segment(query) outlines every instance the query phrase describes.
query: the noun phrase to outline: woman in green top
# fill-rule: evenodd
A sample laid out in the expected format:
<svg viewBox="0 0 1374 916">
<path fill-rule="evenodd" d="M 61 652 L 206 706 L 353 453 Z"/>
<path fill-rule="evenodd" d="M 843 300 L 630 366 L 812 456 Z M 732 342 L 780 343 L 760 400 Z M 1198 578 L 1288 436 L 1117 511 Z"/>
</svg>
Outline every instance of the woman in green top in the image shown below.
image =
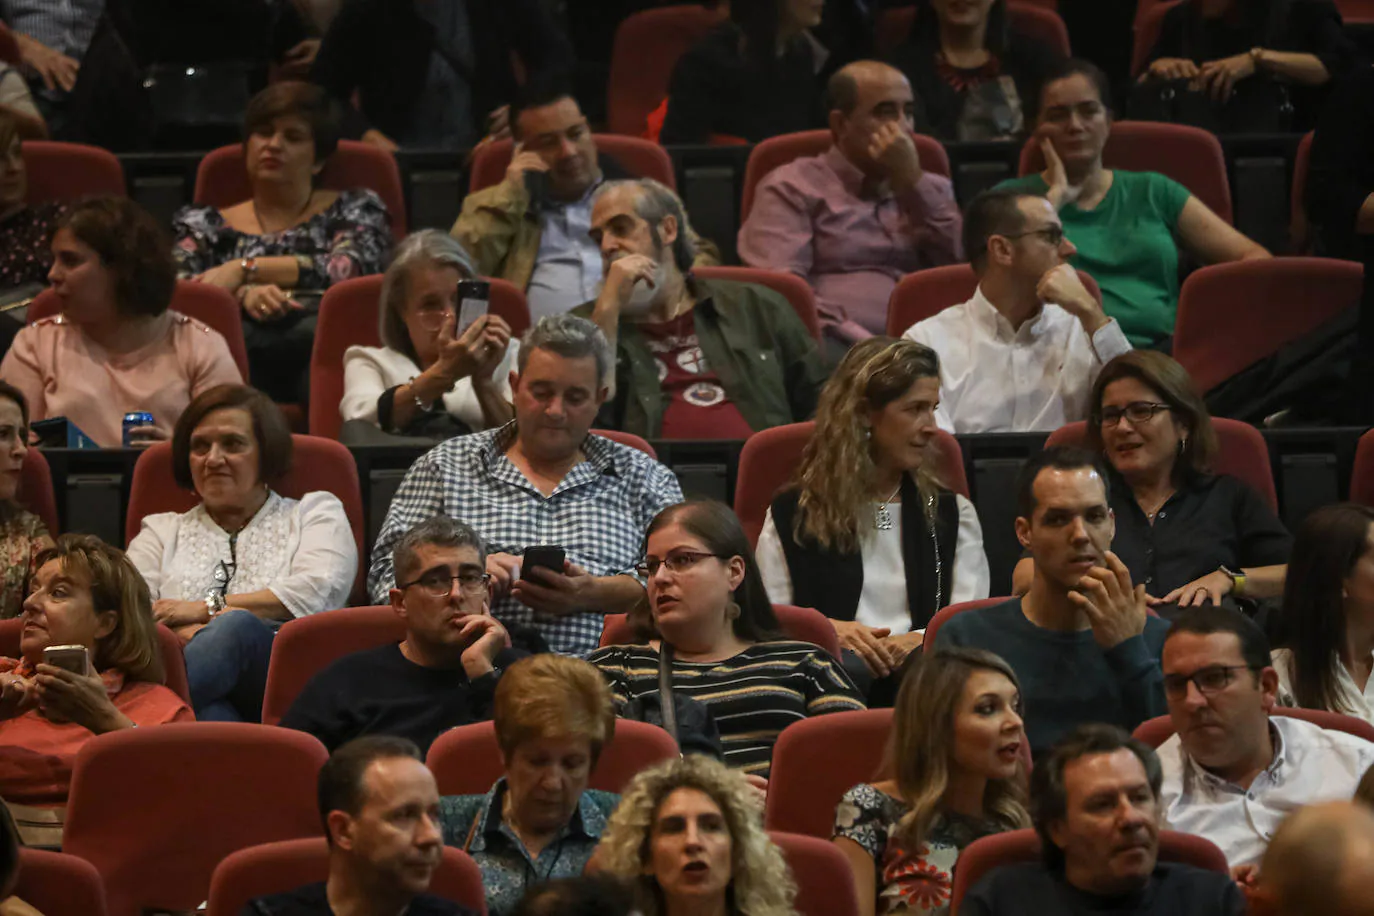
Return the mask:
<svg viewBox="0 0 1374 916">
<path fill-rule="evenodd" d="M 1006 182 L 1002 186 L 1046 195 L 1059 210 L 1066 234 L 1078 250 L 1069 262 L 1093 276 L 1102 290 L 1105 311 L 1118 321 L 1133 345 L 1140 347 L 1167 346 L 1173 331 L 1179 288 L 1179 247 L 1202 264 L 1271 257 L 1268 251 L 1229 225 L 1182 185 L 1159 173 L 1104 169 L 1101 156 L 1111 129 L 1110 99 L 1104 74 L 1093 64 L 1072 59 L 1054 70 L 1041 86 L 1036 134 L 1049 167 L 1043 172 Z"/>
</svg>

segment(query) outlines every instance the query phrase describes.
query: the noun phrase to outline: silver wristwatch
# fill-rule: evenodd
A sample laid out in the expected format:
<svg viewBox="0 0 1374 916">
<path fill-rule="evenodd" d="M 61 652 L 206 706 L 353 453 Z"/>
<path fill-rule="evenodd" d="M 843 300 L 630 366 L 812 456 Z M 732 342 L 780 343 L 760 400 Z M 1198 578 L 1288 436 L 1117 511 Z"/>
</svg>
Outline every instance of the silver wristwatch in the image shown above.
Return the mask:
<svg viewBox="0 0 1374 916">
<path fill-rule="evenodd" d="M 225 609 L 226 603 L 224 596 L 215 590 L 211 590 L 205 595 L 204 602 L 207 608 L 209 617 L 213 618 Z"/>
</svg>

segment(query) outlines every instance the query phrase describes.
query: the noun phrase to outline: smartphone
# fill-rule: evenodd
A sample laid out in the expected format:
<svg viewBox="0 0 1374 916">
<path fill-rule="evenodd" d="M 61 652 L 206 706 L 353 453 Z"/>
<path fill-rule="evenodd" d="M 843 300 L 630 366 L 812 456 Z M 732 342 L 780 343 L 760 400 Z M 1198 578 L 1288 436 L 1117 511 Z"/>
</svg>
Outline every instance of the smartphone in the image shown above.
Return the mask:
<svg viewBox="0 0 1374 916">
<path fill-rule="evenodd" d="M 563 547 L 557 546 L 532 546 L 526 548 L 522 557 L 521 570 L 521 580 L 529 580 L 528 571 L 533 568 L 545 568 L 562 575 L 564 569 L 565 551 Z"/>
<path fill-rule="evenodd" d="M 474 322 L 488 311 L 490 299 L 490 283 L 483 280 L 463 280 L 458 284 L 459 310 L 454 336 L 460 335 Z"/>
<path fill-rule="evenodd" d="M 66 670 L 83 677 L 89 673 L 89 657 L 87 647 L 80 645 L 60 645 L 45 648 L 43 654 L 44 663 Z"/>
<path fill-rule="evenodd" d="M 529 201 L 528 212 L 537 213 L 542 211 L 546 205 L 548 194 L 548 176 L 546 172 L 534 169 L 524 171 L 524 181 Z"/>
</svg>

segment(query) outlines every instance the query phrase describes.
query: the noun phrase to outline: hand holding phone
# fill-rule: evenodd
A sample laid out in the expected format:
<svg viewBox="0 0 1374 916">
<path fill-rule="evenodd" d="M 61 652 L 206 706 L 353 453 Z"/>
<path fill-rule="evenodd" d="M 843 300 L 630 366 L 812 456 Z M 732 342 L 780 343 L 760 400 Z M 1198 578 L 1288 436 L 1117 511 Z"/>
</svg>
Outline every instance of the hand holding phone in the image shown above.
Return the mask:
<svg viewBox="0 0 1374 916">
<path fill-rule="evenodd" d="M 65 670 L 82 677 L 88 676 L 90 672 L 89 653 L 86 646 L 81 645 L 48 646 L 43 652 L 44 663 Z"/>
<path fill-rule="evenodd" d="M 539 579 L 532 579 L 529 575 L 530 569 L 543 568 L 559 574 L 563 574 L 565 561 L 565 549 L 560 546 L 528 546 L 523 555 L 521 567 L 521 579 L 538 583 Z"/>
</svg>

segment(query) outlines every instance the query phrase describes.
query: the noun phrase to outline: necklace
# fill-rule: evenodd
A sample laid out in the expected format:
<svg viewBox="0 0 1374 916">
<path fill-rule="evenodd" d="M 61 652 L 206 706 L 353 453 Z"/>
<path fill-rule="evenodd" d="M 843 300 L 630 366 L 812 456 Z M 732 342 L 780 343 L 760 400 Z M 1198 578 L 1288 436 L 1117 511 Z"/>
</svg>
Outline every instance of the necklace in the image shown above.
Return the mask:
<svg viewBox="0 0 1374 916">
<path fill-rule="evenodd" d="M 1153 509 L 1146 509 L 1142 503 L 1141 508 L 1146 515 L 1148 521 L 1153 522 L 1159 512 L 1173 495 L 1173 491 L 1169 491 L 1156 504 L 1155 502 Z"/>
<path fill-rule="evenodd" d="M 888 498 L 876 504 L 874 525 L 876 529 L 882 531 L 888 531 L 893 529 L 894 523 L 887 505 L 900 493 L 901 486 L 900 482 Z"/>
<path fill-rule="evenodd" d="M 259 211 L 255 196 L 250 199 L 253 213 L 262 235 L 270 235 L 294 227 L 309 208 L 313 200 L 314 192 L 313 188 L 306 198 L 305 203 L 286 225 L 279 230 L 269 231 Z"/>
</svg>

